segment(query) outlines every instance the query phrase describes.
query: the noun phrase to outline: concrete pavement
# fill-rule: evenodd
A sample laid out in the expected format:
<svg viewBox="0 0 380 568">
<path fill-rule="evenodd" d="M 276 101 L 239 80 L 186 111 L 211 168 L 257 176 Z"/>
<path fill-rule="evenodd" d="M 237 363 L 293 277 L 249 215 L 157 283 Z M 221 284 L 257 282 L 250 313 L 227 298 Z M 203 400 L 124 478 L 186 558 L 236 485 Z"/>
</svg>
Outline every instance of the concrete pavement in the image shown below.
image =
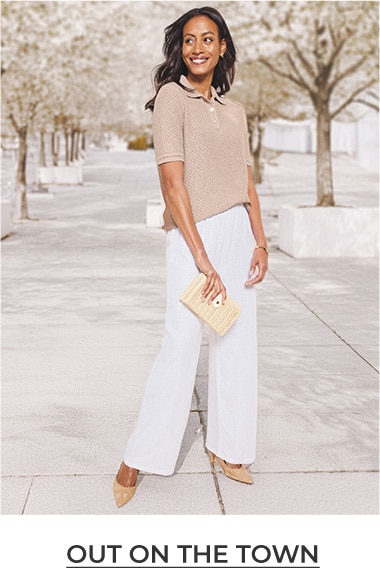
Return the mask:
<svg viewBox="0 0 380 568">
<path fill-rule="evenodd" d="M 83 187 L 50 187 L 49 194 L 29 194 L 30 216 L 39 220 L 16 223 L 12 235 L 2 242 L 3 273 L 2 514 L 96 514 L 125 515 L 148 514 L 374 514 L 378 512 L 378 463 L 377 459 L 378 363 L 378 259 L 293 259 L 278 251 L 277 210 L 282 202 L 313 202 L 314 156 L 283 154 L 267 170 L 267 178 L 260 190 L 264 221 L 270 244 L 270 274 L 258 288 L 259 330 L 259 421 L 257 462 L 251 467 L 255 483 L 253 487 L 241 485 L 212 470 L 204 449 L 204 430 L 207 408 L 207 333 L 203 342 L 190 416 L 175 475 L 169 477 L 141 474 L 135 498 L 120 511 L 113 502 L 112 483 L 128 437 L 135 423 L 147 375 L 160 346 L 163 327 L 165 289 L 164 274 L 165 236 L 161 230 L 145 228 L 145 201 L 159 196 L 158 180 L 152 151 L 113 153 L 93 149 L 86 160 Z M 377 176 L 344 158 L 334 158 L 337 202 L 377 206 Z"/>
</svg>

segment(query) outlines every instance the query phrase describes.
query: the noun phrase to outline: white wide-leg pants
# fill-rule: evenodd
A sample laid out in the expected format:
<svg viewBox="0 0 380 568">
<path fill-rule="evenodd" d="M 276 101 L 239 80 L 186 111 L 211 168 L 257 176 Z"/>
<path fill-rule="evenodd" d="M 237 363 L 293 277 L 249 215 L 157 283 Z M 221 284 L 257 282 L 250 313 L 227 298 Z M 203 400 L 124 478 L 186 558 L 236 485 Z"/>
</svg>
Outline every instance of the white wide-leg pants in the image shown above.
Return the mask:
<svg viewBox="0 0 380 568">
<path fill-rule="evenodd" d="M 211 262 L 220 275 L 229 295 L 241 305 L 241 316 L 222 338 L 210 329 L 209 340 L 209 380 L 207 434 L 206 447 L 227 462 L 249 464 L 255 461 L 256 448 L 257 388 L 256 304 L 254 287 L 245 287 L 243 283 L 247 280 L 254 244 L 248 213 L 242 204 L 196 224 Z M 173 229 L 167 232 L 167 299 L 165 332 L 161 350 L 156 359 L 148 378 L 136 428 L 130 437 L 123 461 L 129 466 L 143 471 L 170 476 L 174 471 L 189 415 L 204 325 L 179 299 L 183 291 L 199 272 L 186 243 L 178 229 Z"/>
</svg>

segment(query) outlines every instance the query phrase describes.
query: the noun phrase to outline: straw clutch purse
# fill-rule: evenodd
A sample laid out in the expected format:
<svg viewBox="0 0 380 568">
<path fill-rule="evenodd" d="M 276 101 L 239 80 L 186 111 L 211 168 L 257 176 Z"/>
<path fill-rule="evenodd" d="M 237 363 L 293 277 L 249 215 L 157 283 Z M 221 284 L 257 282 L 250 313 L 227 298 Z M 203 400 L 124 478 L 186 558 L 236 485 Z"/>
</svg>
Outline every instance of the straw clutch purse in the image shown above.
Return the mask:
<svg viewBox="0 0 380 568">
<path fill-rule="evenodd" d="M 193 280 L 180 297 L 180 300 L 201 319 L 206 323 L 220 335 L 223 336 L 237 319 L 240 313 L 240 306 L 229 296 L 223 305 L 220 293 L 209 305 L 207 301 L 201 302 L 201 294 L 207 277 L 202 273 Z"/>
</svg>

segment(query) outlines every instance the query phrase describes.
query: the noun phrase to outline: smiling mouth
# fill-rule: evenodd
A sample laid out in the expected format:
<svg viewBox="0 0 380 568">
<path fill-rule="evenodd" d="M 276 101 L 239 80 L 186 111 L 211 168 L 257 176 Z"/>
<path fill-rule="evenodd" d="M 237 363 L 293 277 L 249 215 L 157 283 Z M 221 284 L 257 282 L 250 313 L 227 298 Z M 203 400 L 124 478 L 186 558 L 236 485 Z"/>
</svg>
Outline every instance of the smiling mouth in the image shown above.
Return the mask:
<svg viewBox="0 0 380 568">
<path fill-rule="evenodd" d="M 208 59 L 206 58 L 190 58 L 191 62 L 196 65 L 200 65 L 208 61 Z"/>
</svg>

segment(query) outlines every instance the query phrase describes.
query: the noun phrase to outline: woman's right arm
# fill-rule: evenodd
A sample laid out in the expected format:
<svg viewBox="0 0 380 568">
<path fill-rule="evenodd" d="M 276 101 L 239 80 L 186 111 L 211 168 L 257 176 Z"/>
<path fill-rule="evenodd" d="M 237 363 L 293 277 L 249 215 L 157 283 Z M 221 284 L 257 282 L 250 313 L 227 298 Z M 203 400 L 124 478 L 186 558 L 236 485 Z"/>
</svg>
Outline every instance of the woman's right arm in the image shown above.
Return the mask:
<svg viewBox="0 0 380 568">
<path fill-rule="evenodd" d="M 203 291 L 204 298 L 212 293 L 209 299 L 210 302 L 220 293 L 222 293 L 223 302 L 226 298 L 226 290 L 219 275 L 212 265 L 209 259 L 203 243 L 195 223 L 188 194 L 184 186 L 183 179 L 183 161 L 165 162 L 159 166 L 159 173 L 162 193 L 164 200 L 178 228 L 181 232 L 193 256 L 195 263 L 199 270 L 207 276 L 207 279 Z"/>
</svg>

